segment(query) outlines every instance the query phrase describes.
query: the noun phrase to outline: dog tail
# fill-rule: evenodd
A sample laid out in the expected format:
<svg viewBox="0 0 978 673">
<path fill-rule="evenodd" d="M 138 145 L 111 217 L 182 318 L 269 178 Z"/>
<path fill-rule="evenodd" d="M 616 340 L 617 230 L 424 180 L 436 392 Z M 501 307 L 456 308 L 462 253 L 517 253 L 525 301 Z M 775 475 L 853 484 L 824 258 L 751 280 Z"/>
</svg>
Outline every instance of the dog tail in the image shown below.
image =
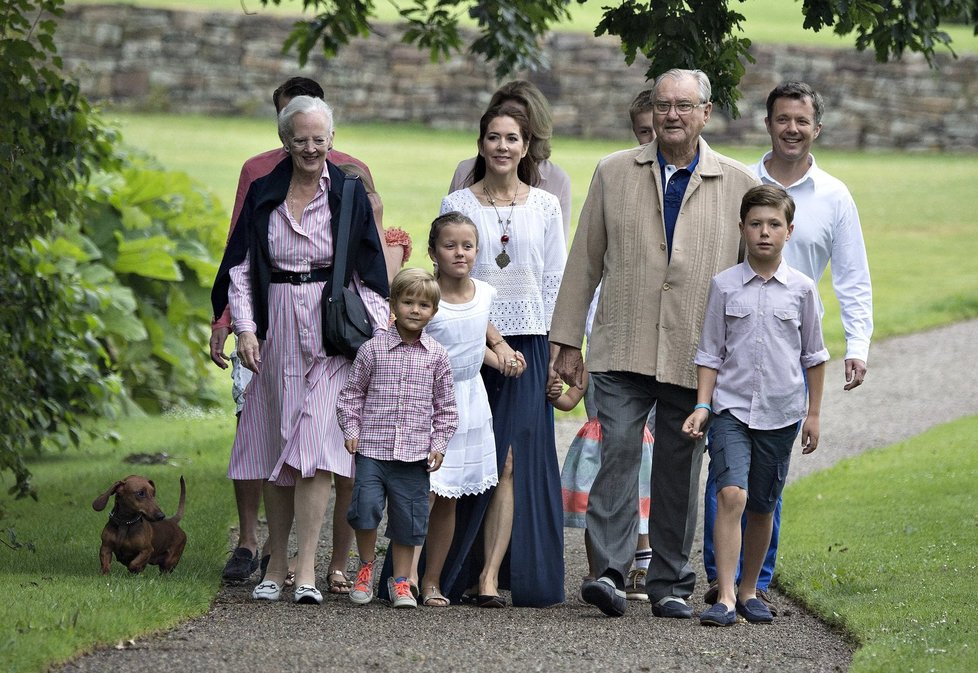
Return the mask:
<svg viewBox="0 0 978 673">
<path fill-rule="evenodd" d="M 169 520 L 177 524 L 182 519 L 185 510 L 186 490 L 184 477 L 181 474 L 180 481 L 181 491 L 177 511 Z"/>
</svg>

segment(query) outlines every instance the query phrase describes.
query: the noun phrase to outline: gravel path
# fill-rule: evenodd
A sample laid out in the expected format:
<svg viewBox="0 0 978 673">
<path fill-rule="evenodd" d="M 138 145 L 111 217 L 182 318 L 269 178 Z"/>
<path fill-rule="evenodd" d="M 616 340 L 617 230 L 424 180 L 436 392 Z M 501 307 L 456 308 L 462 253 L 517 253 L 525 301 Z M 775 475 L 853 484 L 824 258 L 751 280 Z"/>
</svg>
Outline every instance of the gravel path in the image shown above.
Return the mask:
<svg viewBox="0 0 978 673">
<path fill-rule="evenodd" d="M 380 601 L 358 608 L 343 597 L 328 596 L 322 607 L 297 606 L 286 600 L 272 605 L 249 600 L 251 585 L 223 589 L 208 614 L 163 634 L 138 640 L 130 649 L 96 651 L 63 667 L 60 671 L 142 671 L 181 670 L 199 673 L 252 670 L 269 671 L 299 670 L 390 671 L 607 671 L 845 671 L 851 662 L 852 645 L 813 616 L 774 592 L 782 614 L 769 628 L 740 624 L 729 629 L 701 628 L 696 621 L 652 619 L 647 604 L 630 603 L 627 616 L 612 620 L 574 598 L 585 567 L 581 531 L 566 529 L 566 604 L 546 609 L 480 610 L 464 606 L 396 612 Z M 892 339 L 874 345 L 866 384 L 852 392 L 842 393 L 842 360 L 830 361 L 823 410 L 822 444 L 817 453 L 804 457 L 797 453 L 790 473 L 793 480 L 865 450 L 903 440 L 937 424 L 978 412 L 978 393 L 973 346 L 978 340 L 978 319 L 925 333 Z M 576 421 L 558 422 L 558 446 L 565 450 L 579 426 Z M 699 541 L 693 553 L 701 574 L 694 600 L 698 610 L 704 588 Z M 328 546 L 321 545 L 320 584 L 325 575 Z"/>
</svg>

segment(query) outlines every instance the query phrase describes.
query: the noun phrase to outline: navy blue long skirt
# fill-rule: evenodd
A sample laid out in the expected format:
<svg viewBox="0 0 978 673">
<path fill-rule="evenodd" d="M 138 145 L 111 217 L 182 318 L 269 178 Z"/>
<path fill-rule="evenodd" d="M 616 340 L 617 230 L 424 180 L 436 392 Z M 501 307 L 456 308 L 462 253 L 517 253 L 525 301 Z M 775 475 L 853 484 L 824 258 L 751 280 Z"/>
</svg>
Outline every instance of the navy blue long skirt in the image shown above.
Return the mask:
<svg viewBox="0 0 978 673">
<path fill-rule="evenodd" d="M 542 607 L 564 602 L 563 517 L 559 469 L 555 444 L 553 410 L 545 395 L 549 358 L 549 343 L 544 335 L 506 336 L 512 348 L 523 353 L 527 361 L 527 371 L 520 378 L 506 378 L 494 369 L 484 368 L 482 372 L 492 410 L 498 469 L 502 472 L 508 450 L 512 446 L 514 473 L 514 516 L 511 543 L 500 573 L 500 589 L 511 589 L 514 606 Z M 460 498 L 457 505 L 455 534 L 442 577 L 442 591 L 456 604 L 467 588 L 476 586 L 483 564 L 482 522 L 494 488 L 484 494 Z"/>
</svg>

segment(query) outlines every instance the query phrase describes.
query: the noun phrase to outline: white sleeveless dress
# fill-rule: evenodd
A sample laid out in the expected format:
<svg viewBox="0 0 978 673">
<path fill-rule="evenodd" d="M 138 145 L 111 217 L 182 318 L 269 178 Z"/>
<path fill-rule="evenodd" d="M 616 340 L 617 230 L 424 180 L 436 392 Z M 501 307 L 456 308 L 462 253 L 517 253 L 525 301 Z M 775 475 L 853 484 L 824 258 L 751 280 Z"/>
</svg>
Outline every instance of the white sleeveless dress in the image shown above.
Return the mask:
<svg viewBox="0 0 978 673">
<path fill-rule="evenodd" d="M 438 311 L 426 328 L 426 332 L 446 348 L 451 362 L 459 421 L 459 427 L 449 444 L 441 468 L 430 475 L 430 489 L 439 496 L 454 498 L 482 493 L 498 483 L 496 449 L 492 426 L 492 418 L 485 386 L 480 373 L 486 346 L 486 333 L 491 305 L 496 294 L 496 289 L 484 282 L 472 278 L 476 290 L 472 300 L 462 304 L 440 302 Z"/>
</svg>

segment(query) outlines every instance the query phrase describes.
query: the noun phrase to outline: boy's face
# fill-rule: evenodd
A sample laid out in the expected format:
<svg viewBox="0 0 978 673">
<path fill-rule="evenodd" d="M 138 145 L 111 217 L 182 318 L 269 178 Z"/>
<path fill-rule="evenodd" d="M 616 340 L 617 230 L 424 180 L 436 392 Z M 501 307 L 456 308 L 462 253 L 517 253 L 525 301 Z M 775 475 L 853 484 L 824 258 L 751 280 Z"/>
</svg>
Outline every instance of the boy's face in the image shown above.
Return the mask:
<svg viewBox="0 0 978 673">
<path fill-rule="evenodd" d="M 655 132 L 653 126 L 653 112 L 651 109 L 647 111 L 636 113 L 632 121 L 632 129 L 639 145 L 645 145 L 651 142 L 655 139 Z"/>
<path fill-rule="evenodd" d="M 740 223 L 740 229 L 745 241 L 746 248 L 750 256 L 760 261 L 773 261 L 779 259 L 782 251 L 793 230 L 793 224 L 787 222 L 783 209 L 770 206 L 755 206 L 748 211 L 744 221 Z"/>
<path fill-rule="evenodd" d="M 414 334 L 419 334 L 437 312 L 437 306 L 427 298 L 417 295 L 406 295 L 397 298 L 393 303 L 392 309 L 398 329 Z"/>
</svg>

